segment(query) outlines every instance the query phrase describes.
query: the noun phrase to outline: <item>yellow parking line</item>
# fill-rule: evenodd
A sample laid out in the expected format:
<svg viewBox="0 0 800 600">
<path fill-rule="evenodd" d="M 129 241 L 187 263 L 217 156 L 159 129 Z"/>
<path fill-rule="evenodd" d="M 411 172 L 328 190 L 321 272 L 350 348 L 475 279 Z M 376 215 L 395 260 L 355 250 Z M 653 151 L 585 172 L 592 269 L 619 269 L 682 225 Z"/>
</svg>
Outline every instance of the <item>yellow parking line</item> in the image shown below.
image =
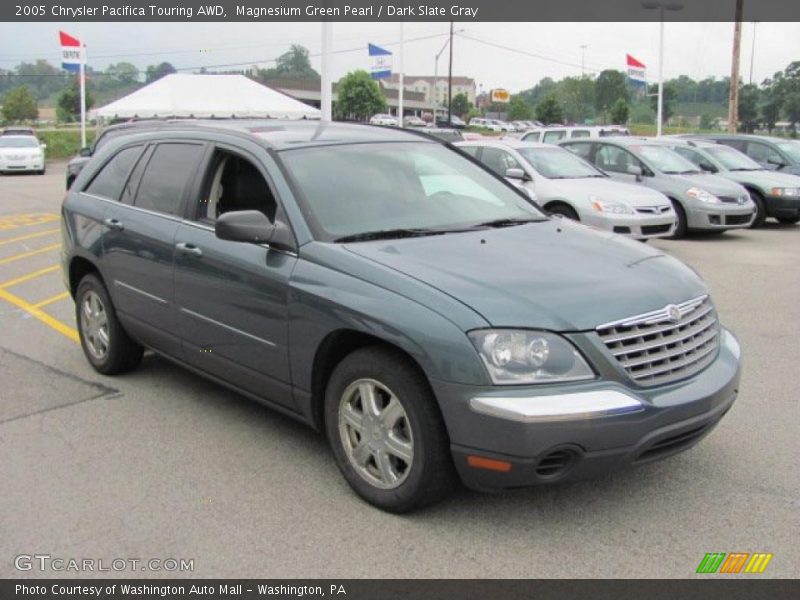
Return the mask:
<svg viewBox="0 0 800 600">
<path fill-rule="evenodd" d="M 28 214 L 23 214 L 0 216 L 0 231 L 33 226 L 58 220 L 60 218 L 58 214 L 50 213 L 30 213 Z"/>
<path fill-rule="evenodd" d="M 0 259 L 0 265 L 6 264 L 11 262 L 25 258 L 59 248 L 61 245 L 61 243 L 57 243 L 41 248 L 31 251 L 11 256 L 6 258 Z"/>
<path fill-rule="evenodd" d="M 52 317 L 35 306 L 3 289 L 0 289 L 0 298 L 21 309 L 58 332 L 75 342 L 79 342 L 79 337 L 76 329 Z"/>
<path fill-rule="evenodd" d="M 32 304 L 33 308 L 39 309 L 43 307 L 63 299 L 65 299 L 71 295 L 67 291 L 61 293 L 41 301 L 33 305 Z"/>
<path fill-rule="evenodd" d="M 11 243 L 18 242 L 55 233 L 60 231 L 59 227 L 47 230 L 26 235 L 20 236 L 18 237 L 0 241 L 0 245 L 10 244 Z"/>
<path fill-rule="evenodd" d="M 8 288 L 43 275 L 60 269 L 60 265 L 54 265 L 27 274 L 5 282 L 0 283 L 0 289 Z"/>
</svg>

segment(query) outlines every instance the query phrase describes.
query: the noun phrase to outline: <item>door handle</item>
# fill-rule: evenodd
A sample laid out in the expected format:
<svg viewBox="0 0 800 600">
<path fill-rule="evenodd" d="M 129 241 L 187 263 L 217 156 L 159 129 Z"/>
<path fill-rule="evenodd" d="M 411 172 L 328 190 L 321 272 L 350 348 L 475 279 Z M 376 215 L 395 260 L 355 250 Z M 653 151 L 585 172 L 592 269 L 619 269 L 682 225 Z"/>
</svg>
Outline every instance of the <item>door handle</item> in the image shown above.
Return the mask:
<svg viewBox="0 0 800 600">
<path fill-rule="evenodd" d="M 191 243 L 181 242 L 176 244 L 176 249 L 181 253 L 185 255 L 189 255 L 197 257 L 202 257 L 202 250 L 198 247 Z"/>
<path fill-rule="evenodd" d="M 104 224 L 109 228 L 113 230 L 120 231 L 124 230 L 124 226 L 122 222 L 115 218 L 108 218 L 104 220 Z"/>
</svg>

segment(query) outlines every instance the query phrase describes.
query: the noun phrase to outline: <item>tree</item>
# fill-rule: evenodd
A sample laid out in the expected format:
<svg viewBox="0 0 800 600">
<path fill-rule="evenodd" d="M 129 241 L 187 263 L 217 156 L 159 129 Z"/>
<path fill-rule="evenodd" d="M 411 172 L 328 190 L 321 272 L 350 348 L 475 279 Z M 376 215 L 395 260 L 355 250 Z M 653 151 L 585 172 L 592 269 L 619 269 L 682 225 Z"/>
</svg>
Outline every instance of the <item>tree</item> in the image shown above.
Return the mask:
<svg viewBox="0 0 800 600">
<path fill-rule="evenodd" d="M 362 70 L 357 70 L 349 73 L 337 83 L 337 96 L 336 109 L 338 117 L 346 119 L 366 120 L 372 115 L 385 110 L 386 104 L 384 97 L 376 81 L 371 78 L 370 74 Z"/>
<path fill-rule="evenodd" d="M 760 93 L 758 87 L 752 83 L 741 87 L 739 91 L 738 118 L 745 133 L 752 133 L 757 127 L 759 123 L 759 115 L 758 106 Z"/>
<path fill-rule="evenodd" d="M 23 85 L 6 92 L 2 99 L 2 110 L 3 116 L 6 121 L 16 121 L 33 120 L 38 118 L 38 109 L 36 100 L 28 87 Z"/>
<path fill-rule="evenodd" d="M 174 66 L 168 62 L 163 62 L 157 65 L 150 65 L 146 68 L 145 81 L 149 84 L 169 74 L 172 74 L 177 72 Z"/>
<path fill-rule="evenodd" d="M 630 115 L 630 108 L 626 100 L 620 97 L 611 108 L 609 116 L 612 123 L 622 125 L 626 124 Z"/>
<path fill-rule="evenodd" d="M 677 97 L 677 91 L 671 83 L 664 83 L 663 88 L 662 122 L 666 124 L 674 114 L 674 108 Z M 651 97 L 651 105 L 653 109 L 657 114 L 657 108 L 658 96 L 656 95 Z"/>
<path fill-rule="evenodd" d="M 616 102 L 620 99 L 628 100 L 629 96 L 629 91 L 626 76 L 620 71 L 608 69 L 601 72 L 598 76 L 595 82 L 595 106 L 597 111 L 605 115 Z"/>
<path fill-rule="evenodd" d="M 462 118 L 470 112 L 472 105 L 469 101 L 467 95 L 462 92 L 455 95 L 452 99 L 451 109 L 453 114 L 457 115 Z"/>
<path fill-rule="evenodd" d="M 566 121 L 578 123 L 594 118 L 595 82 L 589 77 L 568 77 L 558 82 L 556 89 L 556 96 L 563 108 Z"/>
<path fill-rule="evenodd" d="M 563 111 L 555 95 L 556 94 L 550 94 L 543 99 L 536 107 L 535 112 L 536 119 L 546 125 L 549 124 L 559 124 L 563 122 Z"/>
<path fill-rule="evenodd" d="M 317 81 L 321 79 L 320 74 L 312 68 L 308 49 L 299 44 L 293 44 L 288 51 L 283 54 L 276 59 L 276 66 L 272 68 L 260 70 L 256 73 L 256 78 L 264 82 L 276 79 L 287 79 Z"/>
<path fill-rule="evenodd" d="M 714 128 L 716 120 L 708 113 L 704 113 L 700 116 L 699 127 L 702 130 L 706 130 Z"/>
<path fill-rule="evenodd" d="M 527 120 L 531 119 L 532 113 L 531 107 L 528 105 L 520 95 L 513 95 L 508 106 L 507 115 L 507 119 L 511 121 L 516 120 Z"/>
<path fill-rule="evenodd" d="M 761 104 L 759 108 L 763 122 L 770 134 L 774 128 L 776 123 L 780 118 L 783 100 L 774 80 L 768 79 L 763 82 L 764 87 L 761 94 Z"/>
<path fill-rule="evenodd" d="M 138 82 L 139 71 L 134 64 L 127 62 L 120 62 L 115 64 L 111 64 L 106 68 L 104 73 L 110 85 L 115 86 L 126 86 L 134 84 Z"/>
<path fill-rule="evenodd" d="M 60 121 L 71 121 L 80 119 L 81 106 L 80 105 L 80 90 L 77 78 L 72 84 L 62 91 L 57 100 L 57 116 Z M 94 98 L 87 86 L 85 99 L 87 112 L 94 104 Z"/>
</svg>

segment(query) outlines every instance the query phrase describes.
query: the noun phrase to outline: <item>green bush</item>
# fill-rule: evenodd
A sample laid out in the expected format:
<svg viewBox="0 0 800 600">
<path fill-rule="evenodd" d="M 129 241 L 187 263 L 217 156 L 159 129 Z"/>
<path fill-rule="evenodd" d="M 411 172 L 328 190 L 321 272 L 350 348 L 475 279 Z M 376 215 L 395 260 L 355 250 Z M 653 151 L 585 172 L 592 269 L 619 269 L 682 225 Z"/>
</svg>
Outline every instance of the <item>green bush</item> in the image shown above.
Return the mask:
<svg viewBox="0 0 800 600">
<path fill-rule="evenodd" d="M 59 130 L 39 130 L 37 134 L 41 142 L 47 145 L 45 153 L 47 159 L 57 159 L 70 158 L 79 153 L 80 147 L 80 129 L 61 129 Z M 95 137 L 95 129 L 87 129 L 87 144 L 90 146 Z"/>
</svg>

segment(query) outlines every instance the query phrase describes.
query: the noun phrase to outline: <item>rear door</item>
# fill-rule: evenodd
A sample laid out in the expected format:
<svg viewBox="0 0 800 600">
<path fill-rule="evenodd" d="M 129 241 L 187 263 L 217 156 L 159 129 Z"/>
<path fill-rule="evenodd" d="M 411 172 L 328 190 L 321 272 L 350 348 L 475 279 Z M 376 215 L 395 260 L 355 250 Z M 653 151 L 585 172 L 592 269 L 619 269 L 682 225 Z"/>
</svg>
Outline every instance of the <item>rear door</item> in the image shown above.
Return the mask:
<svg viewBox="0 0 800 600">
<path fill-rule="evenodd" d="M 105 219 L 106 231 L 103 237 L 104 260 L 110 277 L 109 288 L 120 318 L 134 335 L 147 345 L 174 356 L 180 355 L 180 347 L 173 303 L 173 278 L 174 238 L 183 213 L 186 193 L 195 176 L 204 151 L 204 143 L 168 141 L 150 146 L 133 171 L 122 194 L 121 200 L 109 208 Z"/>
<path fill-rule="evenodd" d="M 190 364 L 247 391 L 291 408 L 295 406 L 291 396 L 288 353 L 288 331 L 289 277 L 297 261 L 296 254 L 272 248 L 267 245 L 221 240 L 215 236 L 214 224 L 219 215 L 229 211 L 256 210 L 263 212 L 273 222 L 282 212 L 266 164 L 278 170 L 265 150 L 254 144 L 238 141 L 236 146 L 216 144 L 206 162 L 189 207 L 189 217 L 179 225 L 175 239 L 175 300 L 184 358 Z"/>
</svg>

